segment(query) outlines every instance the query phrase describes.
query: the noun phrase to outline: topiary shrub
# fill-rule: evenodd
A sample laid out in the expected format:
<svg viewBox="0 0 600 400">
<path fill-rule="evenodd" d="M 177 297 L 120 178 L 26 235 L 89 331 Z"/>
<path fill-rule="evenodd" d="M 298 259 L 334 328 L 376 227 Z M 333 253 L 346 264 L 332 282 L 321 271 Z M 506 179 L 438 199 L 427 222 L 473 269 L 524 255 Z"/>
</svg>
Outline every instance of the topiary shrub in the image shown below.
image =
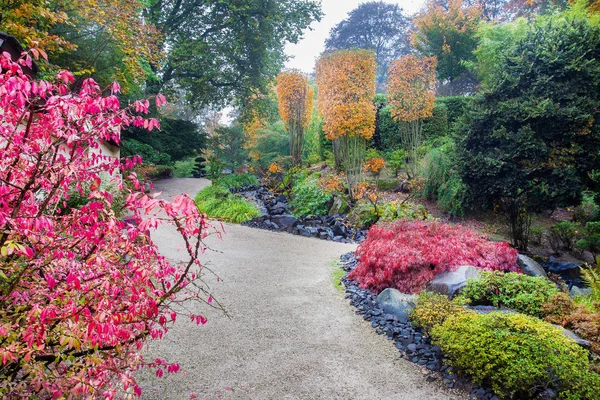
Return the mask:
<svg viewBox="0 0 600 400">
<path fill-rule="evenodd" d="M 311 177 L 307 177 L 303 179 L 297 179 L 292 188 L 292 200 L 290 203 L 294 215 L 298 216 L 317 215 L 325 215 L 328 213 L 329 209 L 328 205 L 331 199 L 331 195 L 327 194 L 319 185 L 318 179 Z"/>
<path fill-rule="evenodd" d="M 241 223 L 247 221 L 260 215 L 258 208 L 252 203 L 242 198 L 241 196 L 232 194 L 227 188 L 217 185 L 212 185 L 201 190 L 195 197 L 195 202 L 201 212 L 205 213 L 209 217 L 235 223 Z"/>
<path fill-rule="evenodd" d="M 434 221 L 415 221 L 399 220 L 393 223 L 374 226 L 369 230 L 366 240 L 358 247 L 357 256 L 360 261 L 357 267 L 348 276 L 360 283 L 361 287 L 377 292 L 391 286 L 405 293 L 418 293 L 438 274 L 462 265 L 470 265 L 487 270 L 517 271 L 518 267 L 516 262 L 517 252 L 504 242 L 491 242 L 485 237 L 461 226 L 446 224 Z"/>
<path fill-rule="evenodd" d="M 449 317 L 441 324 L 434 326 L 431 331 L 431 336 L 434 343 L 438 345 L 454 367 L 471 376 L 474 382 L 478 384 L 488 382 L 499 396 L 521 399 L 533 398 L 548 387 L 558 393 L 559 398 L 570 399 L 596 399 L 600 389 L 600 376 L 590 370 L 587 351 L 565 336 L 555 327 L 536 318 L 520 314 L 493 313 L 486 315 L 471 313 L 459 313 Z"/>
<path fill-rule="evenodd" d="M 516 273 L 506 273 L 499 271 L 485 271 L 480 274 L 479 278 L 469 280 L 466 287 L 462 291 L 461 296 L 466 299 L 470 300 L 471 304 L 478 305 L 492 305 L 496 307 L 506 307 L 528 315 L 539 317 L 543 317 L 542 307 L 551 297 L 559 292 L 554 283 L 544 277 L 534 277 Z"/>
</svg>

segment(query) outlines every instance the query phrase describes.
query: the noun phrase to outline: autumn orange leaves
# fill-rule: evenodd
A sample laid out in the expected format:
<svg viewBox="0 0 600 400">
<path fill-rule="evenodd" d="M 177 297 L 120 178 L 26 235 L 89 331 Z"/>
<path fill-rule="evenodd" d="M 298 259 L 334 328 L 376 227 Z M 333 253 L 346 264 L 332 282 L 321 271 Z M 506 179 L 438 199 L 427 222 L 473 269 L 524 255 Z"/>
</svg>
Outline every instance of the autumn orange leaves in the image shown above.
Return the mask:
<svg viewBox="0 0 600 400">
<path fill-rule="evenodd" d="M 278 74 L 276 90 L 278 99 L 278 109 L 280 117 L 285 124 L 290 136 L 290 151 L 293 165 L 297 165 L 301 164 L 302 150 L 304 132 L 310 122 L 310 118 L 312 113 L 314 90 L 309 84 L 305 75 L 298 71 L 285 71 Z"/>
<path fill-rule="evenodd" d="M 376 65 L 374 53 L 366 50 L 342 50 L 323 54 L 317 62 L 316 69 L 316 78 L 318 89 L 318 109 L 324 119 L 324 131 L 327 139 L 334 140 L 344 136 L 358 136 L 368 139 L 373 136 L 375 125 L 375 107 L 373 103 L 375 92 L 375 77 Z"/>
</svg>

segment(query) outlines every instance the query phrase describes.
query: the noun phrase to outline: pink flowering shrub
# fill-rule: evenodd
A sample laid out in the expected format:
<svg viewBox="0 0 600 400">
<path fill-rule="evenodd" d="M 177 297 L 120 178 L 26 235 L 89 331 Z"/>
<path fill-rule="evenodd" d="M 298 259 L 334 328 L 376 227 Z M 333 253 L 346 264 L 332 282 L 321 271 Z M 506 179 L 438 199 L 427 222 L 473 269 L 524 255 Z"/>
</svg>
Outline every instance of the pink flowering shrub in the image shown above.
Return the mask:
<svg viewBox="0 0 600 400">
<path fill-rule="evenodd" d="M 446 224 L 434 221 L 419 221 L 399 220 L 390 224 L 373 226 L 369 231 L 366 239 L 358 248 L 356 253 L 360 264 L 349 274 L 350 278 L 360 283 L 362 288 L 367 288 L 377 293 L 389 286 L 405 293 L 418 293 L 438 274 L 462 265 L 470 265 L 486 270 L 517 271 L 517 251 L 509 246 L 506 242 L 496 243 L 462 226 Z"/>
<path fill-rule="evenodd" d="M 155 367 L 157 376 L 178 370 L 178 366 L 159 359 L 146 361 L 140 354 L 143 343 L 150 338 L 161 338 L 178 316 L 174 306 L 189 299 L 215 304 L 200 280 L 204 272 L 198 258 L 204 250 L 202 240 L 209 233 L 209 227 L 189 196 L 180 195 L 171 203 L 151 197 L 138 190 L 140 185 L 134 173 L 122 169 L 127 185 L 117 179 L 114 183 L 125 197 L 121 212 L 138 225 L 121 220 L 111 206 L 112 194 L 101 189 L 101 177 L 120 175 L 119 160 L 99 155 L 97 149 L 103 140 L 119 140 L 122 127 L 133 125 L 151 130 L 159 127 L 156 120 L 143 118 L 150 105 L 148 100 L 136 102 L 123 110 L 116 95 L 120 87 L 116 84 L 103 92 L 92 79 L 85 80 L 77 94 L 69 90 L 73 77 L 68 71 L 58 74 L 56 82 L 34 81 L 22 73 L 21 64 L 32 62 L 26 57 L 15 64 L 5 52 L 0 59 L 0 398 L 113 398 L 119 393 L 142 394 L 132 375 L 134 368 Z M 161 223 L 173 224 L 181 237 L 184 262 L 175 265 L 162 256 L 148 234 Z M 85 192 L 88 200 L 81 208 L 66 209 L 65 204 L 70 192 Z M 200 325 L 207 321 L 202 315 L 185 315 Z M 164 97 L 158 95 L 155 100 L 158 107 L 164 104 Z M 124 167 L 132 167 L 137 160 L 128 160 Z"/>
</svg>

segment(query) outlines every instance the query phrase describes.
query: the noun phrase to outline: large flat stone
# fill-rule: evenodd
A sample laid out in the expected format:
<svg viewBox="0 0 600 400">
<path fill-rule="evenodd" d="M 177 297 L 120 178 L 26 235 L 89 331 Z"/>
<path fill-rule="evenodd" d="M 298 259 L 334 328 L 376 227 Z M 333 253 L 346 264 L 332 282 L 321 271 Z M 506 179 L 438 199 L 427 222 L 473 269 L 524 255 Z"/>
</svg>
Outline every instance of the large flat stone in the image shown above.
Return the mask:
<svg viewBox="0 0 600 400">
<path fill-rule="evenodd" d="M 446 272 L 439 274 L 427 285 L 426 290 L 437 293 L 446 295 L 451 298 L 455 296 L 467 283 L 467 279 L 478 277 L 479 273 L 475 267 L 471 266 L 460 266 L 454 271 Z"/>
</svg>

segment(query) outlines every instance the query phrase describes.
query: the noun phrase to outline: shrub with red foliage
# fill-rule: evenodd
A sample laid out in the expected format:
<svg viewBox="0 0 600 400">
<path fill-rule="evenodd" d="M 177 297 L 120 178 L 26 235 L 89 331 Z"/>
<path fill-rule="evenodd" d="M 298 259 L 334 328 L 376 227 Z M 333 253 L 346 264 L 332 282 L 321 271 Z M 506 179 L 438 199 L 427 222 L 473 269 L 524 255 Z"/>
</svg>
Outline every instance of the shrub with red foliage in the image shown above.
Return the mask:
<svg viewBox="0 0 600 400">
<path fill-rule="evenodd" d="M 518 271 L 516 258 L 518 253 L 505 242 L 491 242 L 485 237 L 461 226 L 446 224 L 434 221 L 416 221 L 400 220 L 389 224 L 371 227 L 366 239 L 359 247 L 356 254 L 360 262 L 348 277 L 360 283 L 362 287 L 378 292 L 388 287 L 393 287 L 404 293 L 418 293 L 439 273 L 453 270 L 460 265 L 470 265 L 487 270 Z"/>
</svg>

